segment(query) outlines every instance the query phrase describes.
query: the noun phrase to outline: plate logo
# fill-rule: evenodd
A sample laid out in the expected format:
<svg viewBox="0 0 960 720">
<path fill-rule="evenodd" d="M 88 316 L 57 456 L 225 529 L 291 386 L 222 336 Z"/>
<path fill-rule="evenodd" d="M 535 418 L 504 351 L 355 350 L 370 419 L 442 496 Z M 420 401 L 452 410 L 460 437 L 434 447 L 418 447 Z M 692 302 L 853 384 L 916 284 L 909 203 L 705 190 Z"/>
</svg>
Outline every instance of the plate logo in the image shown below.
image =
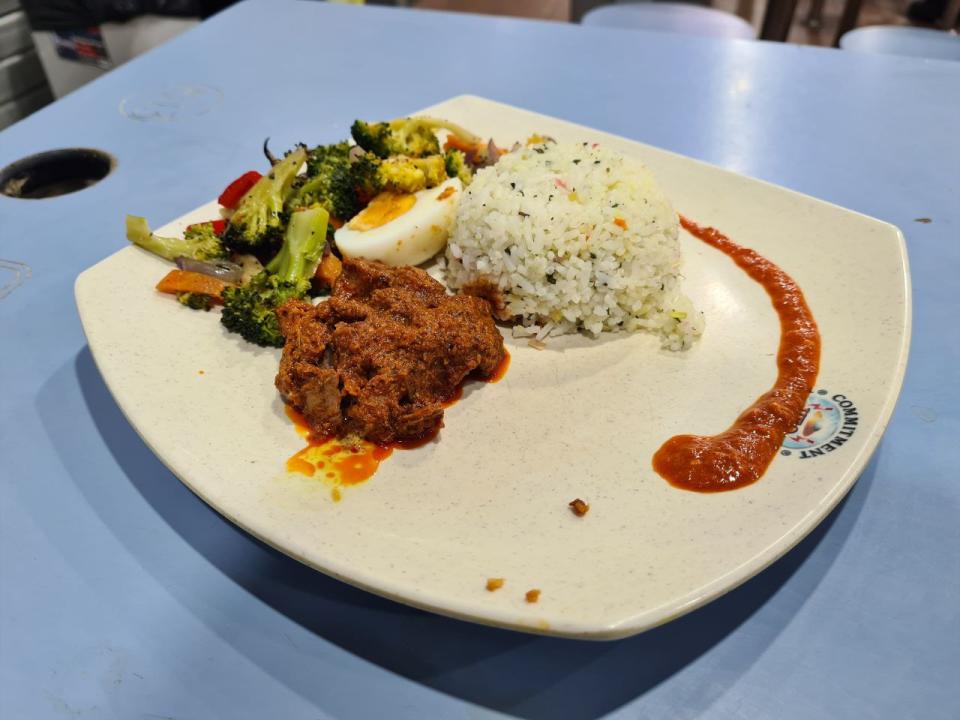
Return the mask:
<svg viewBox="0 0 960 720">
<path fill-rule="evenodd" d="M 782 446 L 781 454 L 786 456 L 795 455 L 801 459 L 808 459 L 824 455 L 838 449 L 853 436 L 858 426 L 859 418 L 857 407 L 850 398 L 843 394 L 830 394 L 826 389 L 820 389 L 809 396 L 802 416 L 797 426 L 785 436 Z"/>
</svg>

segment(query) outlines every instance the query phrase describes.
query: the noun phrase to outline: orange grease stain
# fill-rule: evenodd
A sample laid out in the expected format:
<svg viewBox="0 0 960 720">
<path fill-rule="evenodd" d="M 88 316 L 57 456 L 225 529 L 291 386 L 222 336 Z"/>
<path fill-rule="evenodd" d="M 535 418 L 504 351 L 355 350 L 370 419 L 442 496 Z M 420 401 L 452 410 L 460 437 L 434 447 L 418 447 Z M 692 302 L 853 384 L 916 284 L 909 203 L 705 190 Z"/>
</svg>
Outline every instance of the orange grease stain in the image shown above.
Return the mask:
<svg viewBox="0 0 960 720">
<path fill-rule="evenodd" d="M 316 437 L 312 435 L 305 419 L 301 413 L 289 406 L 285 406 L 285 412 L 294 424 L 297 433 L 308 440 L 308 445 L 288 459 L 286 463 L 287 471 L 299 473 L 309 477 L 314 477 L 318 470 L 325 470 L 324 477 L 336 486 L 357 485 L 369 479 L 376 471 L 380 462 L 392 453 L 392 448 L 385 448 L 366 441 L 345 441 L 335 438 Z"/>
<path fill-rule="evenodd" d="M 389 457 L 395 449 L 408 450 L 424 446 L 435 439 L 439 432 L 439 428 L 423 437 L 382 446 L 363 440 L 356 441 L 313 436 L 305 417 L 293 407 L 285 404 L 285 413 L 292 422 L 297 433 L 309 443 L 286 461 L 286 471 L 312 477 L 322 468 L 324 478 L 334 486 L 330 494 L 335 503 L 342 499 L 340 487 L 361 484 L 373 476 L 382 461 Z M 503 359 L 494 372 L 485 382 L 494 383 L 503 378 L 509 366 L 511 356 L 505 350 Z M 452 395 L 443 402 L 443 408 L 450 407 L 462 397 L 463 389 L 462 383 Z"/>
<path fill-rule="evenodd" d="M 302 456 L 310 449 L 308 446 L 288 459 L 286 463 L 287 472 L 298 472 L 311 478 L 314 474 L 316 469 L 314 464 Z"/>
</svg>

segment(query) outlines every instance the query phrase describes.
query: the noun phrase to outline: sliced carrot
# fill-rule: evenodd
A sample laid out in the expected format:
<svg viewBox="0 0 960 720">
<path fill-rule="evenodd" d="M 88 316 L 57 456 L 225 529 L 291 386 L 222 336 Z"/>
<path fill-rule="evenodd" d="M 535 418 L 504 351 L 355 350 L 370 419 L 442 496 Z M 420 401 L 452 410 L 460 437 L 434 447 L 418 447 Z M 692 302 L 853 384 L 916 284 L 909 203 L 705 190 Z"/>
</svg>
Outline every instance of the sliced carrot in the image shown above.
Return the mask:
<svg viewBox="0 0 960 720">
<path fill-rule="evenodd" d="M 476 164 L 482 159 L 486 157 L 488 150 L 488 144 L 484 143 L 475 145 L 464 141 L 452 134 L 446 137 L 443 147 L 444 151 L 452 149 L 462 151 L 465 155 L 468 162 L 472 164 Z M 507 151 L 498 147 L 496 149 L 498 157 Z"/>
<path fill-rule="evenodd" d="M 211 276 L 200 273 L 176 269 L 171 271 L 156 285 L 156 289 L 161 292 L 173 294 L 184 293 L 199 293 L 209 295 L 217 302 L 222 302 L 221 297 L 223 290 L 231 285 Z"/>
<path fill-rule="evenodd" d="M 480 145 L 476 145 L 463 141 L 455 135 L 451 134 L 446 137 L 443 148 L 445 150 L 453 149 L 462 151 L 466 154 L 475 153 L 485 148 Z"/>
</svg>

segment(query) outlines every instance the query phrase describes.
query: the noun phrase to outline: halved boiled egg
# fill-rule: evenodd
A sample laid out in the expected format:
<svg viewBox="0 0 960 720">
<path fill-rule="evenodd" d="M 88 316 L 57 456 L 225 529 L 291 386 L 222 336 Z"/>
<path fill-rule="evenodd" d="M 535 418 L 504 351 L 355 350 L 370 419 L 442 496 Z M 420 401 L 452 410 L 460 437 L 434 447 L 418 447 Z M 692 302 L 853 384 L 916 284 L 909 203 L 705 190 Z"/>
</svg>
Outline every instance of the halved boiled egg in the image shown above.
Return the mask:
<svg viewBox="0 0 960 720">
<path fill-rule="evenodd" d="M 461 181 L 457 178 L 450 178 L 436 187 L 409 194 L 382 193 L 374 198 L 365 209 L 336 231 L 334 236 L 337 247 L 343 256 L 349 258 L 359 257 L 379 261 L 391 266 L 416 265 L 427 260 L 444 248 L 452 228 L 457 204 L 462 191 Z"/>
</svg>

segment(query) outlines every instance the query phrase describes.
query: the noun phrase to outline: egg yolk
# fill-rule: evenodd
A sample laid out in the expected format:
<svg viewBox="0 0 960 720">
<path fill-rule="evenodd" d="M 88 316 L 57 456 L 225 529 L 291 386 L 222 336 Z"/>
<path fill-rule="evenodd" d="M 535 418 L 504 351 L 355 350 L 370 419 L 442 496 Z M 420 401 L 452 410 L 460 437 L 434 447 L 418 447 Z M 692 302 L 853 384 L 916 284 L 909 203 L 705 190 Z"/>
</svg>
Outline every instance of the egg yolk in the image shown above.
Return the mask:
<svg viewBox="0 0 960 720">
<path fill-rule="evenodd" d="M 347 228 L 358 231 L 366 231 L 380 227 L 386 224 L 409 211 L 417 201 L 414 194 L 398 194 L 387 192 L 383 192 L 372 199 L 366 208 L 348 222 Z"/>
</svg>

